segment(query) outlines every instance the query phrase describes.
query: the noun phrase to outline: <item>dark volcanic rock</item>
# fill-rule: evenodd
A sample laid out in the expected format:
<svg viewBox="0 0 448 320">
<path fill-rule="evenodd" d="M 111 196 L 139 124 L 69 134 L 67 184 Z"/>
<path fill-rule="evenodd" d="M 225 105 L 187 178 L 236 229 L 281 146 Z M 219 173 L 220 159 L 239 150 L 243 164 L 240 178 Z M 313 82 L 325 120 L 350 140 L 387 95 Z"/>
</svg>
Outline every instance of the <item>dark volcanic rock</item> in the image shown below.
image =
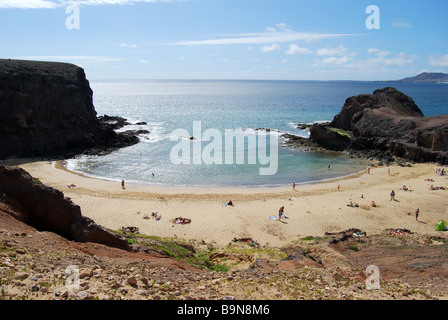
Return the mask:
<svg viewBox="0 0 448 320">
<path fill-rule="evenodd" d="M 92 220 L 86 217 L 82 216 L 80 207 L 76 205 L 70 200 L 64 197 L 64 194 L 60 191 L 44 185 L 20 168 L 11 168 L 0 166 L 0 201 L 7 204 L 15 210 L 18 214 L 15 218 L 41 231 L 48 231 L 53 232 L 69 240 L 73 240 L 79 242 L 92 242 L 127 250 L 131 250 L 127 241 L 116 236 L 99 226 Z"/>
<path fill-rule="evenodd" d="M 97 118 L 92 99 L 93 94 L 83 69 L 75 65 L 63 63 L 11 60 L 0 60 L 0 146 L 0 159 L 19 157 L 64 157 L 82 153 L 93 148 L 106 152 L 110 152 L 119 148 L 137 143 L 139 139 L 135 136 L 123 135 L 116 133 L 111 126 Z"/>
<path fill-rule="evenodd" d="M 392 110 L 399 114 L 417 117 L 424 117 L 422 112 L 411 98 L 403 93 L 394 88 L 388 87 L 387 88 L 375 90 L 373 94 L 363 94 L 348 98 L 345 103 L 340 113 L 336 115 L 330 125 L 332 127 L 348 130 L 352 130 L 352 120 L 356 114 L 365 110 L 384 108 Z"/>
<path fill-rule="evenodd" d="M 339 133 L 329 130 L 324 125 L 318 124 L 314 124 L 310 129 L 310 136 L 312 141 L 325 148 L 334 151 L 343 151 L 350 146 L 350 139 L 346 136 L 340 135 Z"/>
<path fill-rule="evenodd" d="M 347 99 L 340 113 L 334 117 L 333 121 L 328 125 L 315 124 L 310 130 L 310 140 L 315 143 L 330 150 L 357 152 L 363 156 L 381 158 L 394 156 L 417 162 L 428 162 L 432 161 L 444 164 L 448 163 L 448 115 L 429 117 L 424 117 L 422 112 L 410 97 L 393 88 L 383 88 L 375 91 L 372 95 L 364 94 Z M 335 132 L 334 128 L 346 131 L 349 135 L 343 135 Z"/>
</svg>

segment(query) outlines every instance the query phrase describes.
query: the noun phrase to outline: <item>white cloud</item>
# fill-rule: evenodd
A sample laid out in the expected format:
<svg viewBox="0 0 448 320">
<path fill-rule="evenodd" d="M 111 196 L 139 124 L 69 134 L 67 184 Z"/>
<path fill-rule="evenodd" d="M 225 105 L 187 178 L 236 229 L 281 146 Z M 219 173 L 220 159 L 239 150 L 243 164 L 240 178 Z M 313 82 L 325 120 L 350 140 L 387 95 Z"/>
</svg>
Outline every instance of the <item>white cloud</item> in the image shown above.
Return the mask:
<svg viewBox="0 0 448 320">
<path fill-rule="evenodd" d="M 312 51 L 307 48 L 300 47 L 294 44 L 290 44 L 289 47 L 289 48 L 286 52 L 286 54 L 292 55 L 303 54 L 309 54 L 313 53 Z"/>
<path fill-rule="evenodd" d="M 149 63 L 149 60 L 142 59 L 138 62 L 145 64 Z"/>
<path fill-rule="evenodd" d="M 319 56 L 326 56 L 343 55 L 347 53 L 348 51 L 348 49 L 342 45 L 337 46 L 339 47 L 328 47 L 320 49 L 317 50 L 316 54 Z"/>
<path fill-rule="evenodd" d="M 368 59 L 366 62 L 369 64 L 379 65 L 394 66 L 402 66 L 411 64 L 414 60 L 413 57 L 408 56 L 404 53 L 400 53 L 396 55 L 395 56 L 386 58 L 385 56 L 379 56 L 376 58 Z"/>
<path fill-rule="evenodd" d="M 262 52 L 269 53 L 267 52 L 272 52 L 278 50 L 280 46 L 279 44 L 273 44 L 270 46 L 263 46 L 262 48 Z"/>
<path fill-rule="evenodd" d="M 150 3 L 167 2 L 171 2 L 174 0 L 0 0 L 0 9 L 53 9 L 59 7 L 64 7 L 70 5 L 87 6 L 96 5 L 94 6 L 107 5 L 131 5 L 135 3 Z"/>
<path fill-rule="evenodd" d="M 77 5 L 82 6 L 97 5 L 95 6 L 102 5 L 128 5 L 136 3 L 148 3 L 167 2 L 171 2 L 168 0 L 58 0 L 63 3 Z"/>
<path fill-rule="evenodd" d="M 345 64 L 351 60 L 352 58 L 348 56 L 342 56 L 340 57 L 329 57 L 318 60 L 315 60 L 321 65 L 326 65 L 330 64 L 335 65 L 341 65 Z"/>
<path fill-rule="evenodd" d="M 389 55 L 390 53 L 389 51 L 385 50 L 381 50 L 377 48 L 371 48 L 366 51 L 370 54 L 374 54 L 380 57 L 384 57 Z"/>
<path fill-rule="evenodd" d="M 344 45 L 340 45 L 337 47 L 329 47 L 318 49 L 316 52 L 317 56 L 324 58 L 315 59 L 315 65 L 319 66 L 326 65 L 343 65 L 353 60 L 353 58 L 358 54 L 355 52 L 350 52 Z"/>
<path fill-rule="evenodd" d="M 137 45 L 136 44 L 132 44 L 123 43 L 119 44 L 120 47 L 133 48 L 137 48 Z"/>
<path fill-rule="evenodd" d="M 415 56 L 409 56 L 402 52 L 398 54 L 394 55 L 390 52 L 386 50 L 382 50 L 378 48 L 371 48 L 367 50 L 367 54 L 373 54 L 377 57 L 365 60 L 365 63 L 370 65 L 385 66 L 402 66 L 410 64 L 414 61 Z"/>
<path fill-rule="evenodd" d="M 438 56 L 432 55 L 429 57 L 430 63 L 431 66 L 436 67 L 448 67 L 448 54 L 447 54 L 443 56 Z"/>
<path fill-rule="evenodd" d="M 300 41 L 308 41 L 308 42 L 326 39 L 347 37 L 352 36 L 357 36 L 354 34 L 330 34 L 304 33 L 288 31 L 281 32 L 276 32 L 254 33 L 230 35 L 232 37 L 201 40 L 180 41 L 167 44 L 170 45 L 222 45 L 245 44 L 265 44 L 280 43 Z"/>
<path fill-rule="evenodd" d="M 26 9 L 49 9 L 56 8 L 59 4 L 53 1 L 41 0 L 0 0 L 0 8 L 7 9 L 11 8 Z"/>
<path fill-rule="evenodd" d="M 412 28 L 412 25 L 410 23 L 403 21 L 396 21 L 393 23 L 393 27 L 399 28 L 403 28 L 408 29 Z"/>
<path fill-rule="evenodd" d="M 285 23 L 279 23 L 274 27 L 270 27 L 266 28 L 266 31 L 271 32 L 290 32 L 291 30 L 287 24 Z"/>
</svg>

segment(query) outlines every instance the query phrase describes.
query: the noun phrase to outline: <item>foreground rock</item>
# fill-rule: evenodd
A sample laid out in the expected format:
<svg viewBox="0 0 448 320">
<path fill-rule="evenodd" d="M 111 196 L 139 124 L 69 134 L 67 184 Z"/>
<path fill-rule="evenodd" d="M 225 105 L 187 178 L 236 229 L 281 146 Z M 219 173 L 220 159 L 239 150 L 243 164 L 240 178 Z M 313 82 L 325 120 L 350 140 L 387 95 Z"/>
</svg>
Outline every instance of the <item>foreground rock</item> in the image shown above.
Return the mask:
<svg viewBox="0 0 448 320">
<path fill-rule="evenodd" d="M 128 146 L 140 142 L 137 136 L 116 133 L 111 125 L 101 121 L 97 118 L 92 99 L 93 94 L 83 69 L 72 64 L 47 62 L 12 60 L 0 60 L 0 146 L 0 159 L 11 158 L 54 157 L 70 157 L 94 149 L 93 153 L 110 152 L 122 147 Z"/>
<path fill-rule="evenodd" d="M 89 218 L 82 216 L 80 207 L 76 205 L 70 200 L 64 197 L 64 194 L 60 191 L 44 185 L 32 177 L 25 170 L 18 168 L 9 168 L 0 166 L 0 202 L 8 205 L 11 215 L 17 219 L 39 230 L 53 232 L 67 239 L 82 242 L 91 242 L 104 244 L 109 246 L 127 250 L 130 250 L 126 240 L 117 237 L 99 226 Z"/>
<path fill-rule="evenodd" d="M 310 136 L 305 146 L 310 146 L 314 149 L 323 148 L 327 150 L 348 152 L 355 155 L 389 161 L 395 157 L 402 158 L 409 161 L 420 162 L 437 162 L 443 164 L 448 163 L 448 115 L 425 117 L 422 112 L 411 98 L 394 88 L 377 89 L 373 94 L 364 94 L 348 98 L 345 103 L 340 113 L 336 115 L 330 124 L 315 124 L 310 127 Z M 303 139 L 299 139 L 298 145 L 302 144 Z"/>
</svg>

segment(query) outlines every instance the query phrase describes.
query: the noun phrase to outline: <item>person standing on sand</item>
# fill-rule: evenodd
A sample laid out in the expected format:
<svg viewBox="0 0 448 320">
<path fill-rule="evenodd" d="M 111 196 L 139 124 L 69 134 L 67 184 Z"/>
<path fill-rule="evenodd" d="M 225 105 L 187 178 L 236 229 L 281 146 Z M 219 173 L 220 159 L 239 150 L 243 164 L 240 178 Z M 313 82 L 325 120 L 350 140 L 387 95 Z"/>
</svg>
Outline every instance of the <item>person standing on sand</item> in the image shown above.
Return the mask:
<svg viewBox="0 0 448 320">
<path fill-rule="evenodd" d="M 279 210 L 279 221 L 281 221 L 282 217 L 284 214 L 284 206 L 282 206 Z"/>
<path fill-rule="evenodd" d="M 419 211 L 419 210 L 418 208 L 415 212 L 416 221 L 418 221 Z"/>
<path fill-rule="evenodd" d="M 293 184 L 293 190 L 295 190 L 296 185 L 294 181 Z"/>
<path fill-rule="evenodd" d="M 125 189 L 125 182 L 123 179 L 121 182 L 122 189 Z"/>
<path fill-rule="evenodd" d="M 390 198 L 391 196 L 390 201 L 395 200 L 395 193 L 393 189 L 390 194 Z"/>
</svg>

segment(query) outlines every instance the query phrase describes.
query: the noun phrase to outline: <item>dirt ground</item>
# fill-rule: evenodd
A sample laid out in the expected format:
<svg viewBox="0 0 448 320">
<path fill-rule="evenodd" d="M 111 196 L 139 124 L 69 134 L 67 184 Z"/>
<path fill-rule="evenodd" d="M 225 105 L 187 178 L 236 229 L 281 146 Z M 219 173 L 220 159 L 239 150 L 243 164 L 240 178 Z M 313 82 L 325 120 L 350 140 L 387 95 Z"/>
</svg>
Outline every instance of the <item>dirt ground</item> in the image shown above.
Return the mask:
<svg viewBox="0 0 448 320">
<path fill-rule="evenodd" d="M 324 235 L 320 238 L 312 238 L 293 244 L 288 248 L 276 248 L 277 252 L 285 253 L 282 257 L 267 254 L 272 248 L 262 248 L 254 249 L 243 243 L 213 249 L 209 259 L 215 263 L 226 263 L 232 267 L 226 271 L 216 271 L 203 269 L 153 250 L 129 252 L 93 243 L 78 243 L 67 240 L 51 232 L 39 231 L 16 220 L 8 214 L 9 208 L 3 205 L 0 209 L 0 248 L 1 300 L 199 300 L 221 300 L 225 299 L 250 300 L 421 300 L 447 299 L 448 295 L 448 237 L 443 233 L 438 237 L 421 236 L 407 231 L 390 232 L 386 230 L 381 234 L 354 236 L 350 233 L 342 232 L 336 235 Z M 374 264 L 379 270 L 380 288 L 376 290 L 366 290 L 366 267 Z M 77 292 L 68 291 L 66 268 L 71 265 L 79 266 L 80 286 Z M 197 250 L 207 244 L 196 244 Z"/>
</svg>

